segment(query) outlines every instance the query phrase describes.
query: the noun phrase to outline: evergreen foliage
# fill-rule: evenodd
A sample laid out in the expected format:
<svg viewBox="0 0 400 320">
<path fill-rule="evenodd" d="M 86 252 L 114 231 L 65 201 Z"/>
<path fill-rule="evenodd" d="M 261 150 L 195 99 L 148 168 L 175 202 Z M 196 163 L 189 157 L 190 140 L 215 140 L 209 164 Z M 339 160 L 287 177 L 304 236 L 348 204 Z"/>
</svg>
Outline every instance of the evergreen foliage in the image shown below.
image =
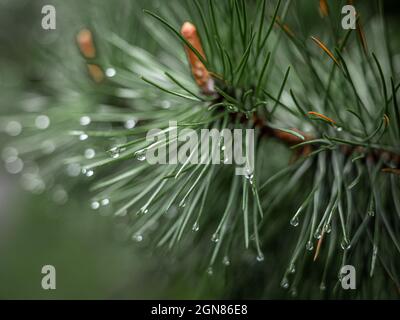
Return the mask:
<svg viewBox="0 0 400 320">
<path fill-rule="evenodd" d="M 181 260 L 193 269 L 192 277 L 205 274 L 204 298 L 210 289 L 219 287 L 227 298 L 397 298 L 400 286 L 400 174 L 399 44 L 392 39 L 381 1 L 355 2 L 358 11 L 357 30 L 341 29 L 341 8 L 347 1 L 317 1 L 174 0 L 170 1 L 117 1 L 58 4 L 71 18 L 59 23 L 60 27 L 75 21 L 68 35 L 52 50 L 39 50 L 38 55 L 51 66 L 30 100 L 34 108 L 21 110 L 19 114 L 2 116 L 0 121 L 6 132 L 15 136 L 2 151 L 7 166 L 18 173 L 17 159 L 26 165 L 21 175 L 24 186 L 34 192 L 51 189 L 55 181 L 61 181 L 68 195 L 88 188 L 88 202 L 92 209 L 111 214 L 126 223 L 128 236 L 146 250 L 153 251 L 179 274 Z M 234 166 L 202 164 L 150 165 L 145 160 L 145 152 L 160 145 L 146 141 L 146 133 L 154 128 L 166 129 L 171 121 L 177 121 L 179 128 L 190 128 L 199 131 L 204 128 L 254 128 L 256 133 L 255 173 L 244 176 L 235 175 Z M 215 81 L 215 92 L 208 94 L 201 91 L 192 74 L 184 46 L 201 61 Z M 338 280 L 341 267 L 350 264 L 357 269 L 357 290 L 343 290 Z M 186 20 L 196 25 L 204 50 L 204 56 L 181 35 L 180 28 Z M 29 172 L 29 164 L 40 163 L 40 172 Z"/>
</svg>

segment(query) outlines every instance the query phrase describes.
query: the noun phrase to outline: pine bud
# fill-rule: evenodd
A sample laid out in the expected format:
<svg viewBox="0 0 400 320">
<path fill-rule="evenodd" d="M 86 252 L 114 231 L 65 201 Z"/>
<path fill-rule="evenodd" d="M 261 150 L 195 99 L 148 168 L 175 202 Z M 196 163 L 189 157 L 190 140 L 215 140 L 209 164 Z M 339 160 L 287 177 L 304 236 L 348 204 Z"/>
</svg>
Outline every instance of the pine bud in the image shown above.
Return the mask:
<svg viewBox="0 0 400 320">
<path fill-rule="evenodd" d="M 326 0 L 320 0 L 319 3 L 319 7 L 320 13 L 322 17 L 327 17 L 329 14 L 329 9 L 328 4 Z"/>
<path fill-rule="evenodd" d="M 185 46 L 185 50 L 187 55 L 193 76 L 198 86 L 202 89 L 203 93 L 208 94 L 214 94 L 214 82 L 209 72 L 204 65 L 197 56 L 189 47 Z M 190 22 L 185 22 L 181 29 L 181 34 L 199 53 L 205 60 L 205 56 L 199 36 L 198 36 L 196 27 Z"/>
<path fill-rule="evenodd" d="M 103 81 L 104 79 L 104 73 L 100 67 L 98 65 L 94 64 L 87 64 L 88 72 L 94 82 L 99 83 Z"/>
<path fill-rule="evenodd" d="M 93 37 L 91 31 L 87 29 L 83 29 L 77 34 L 76 39 L 77 43 L 80 50 L 82 54 L 85 58 L 90 59 L 95 58 L 96 54 L 96 50 L 94 44 Z"/>
</svg>

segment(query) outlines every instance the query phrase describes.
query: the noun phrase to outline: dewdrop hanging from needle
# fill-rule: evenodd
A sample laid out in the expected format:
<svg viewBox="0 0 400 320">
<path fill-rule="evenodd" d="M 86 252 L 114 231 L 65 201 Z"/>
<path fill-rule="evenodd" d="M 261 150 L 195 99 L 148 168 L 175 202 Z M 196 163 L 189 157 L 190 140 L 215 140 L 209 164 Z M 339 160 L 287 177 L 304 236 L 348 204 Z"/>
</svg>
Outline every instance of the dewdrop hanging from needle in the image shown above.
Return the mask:
<svg viewBox="0 0 400 320">
<path fill-rule="evenodd" d="M 212 95 L 215 93 L 214 86 L 214 81 L 212 78 L 210 73 L 203 64 L 198 57 L 189 47 L 185 45 L 185 49 L 189 62 L 193 76 L 197 84 L 201 89 L 204 94 L 208 95 Z M 181 33 L 184 38 L 193 46 L 204 59 L 206 59 L 196 27 L 190 22 L 185 22 L 181 29 Z"/>
</svg>

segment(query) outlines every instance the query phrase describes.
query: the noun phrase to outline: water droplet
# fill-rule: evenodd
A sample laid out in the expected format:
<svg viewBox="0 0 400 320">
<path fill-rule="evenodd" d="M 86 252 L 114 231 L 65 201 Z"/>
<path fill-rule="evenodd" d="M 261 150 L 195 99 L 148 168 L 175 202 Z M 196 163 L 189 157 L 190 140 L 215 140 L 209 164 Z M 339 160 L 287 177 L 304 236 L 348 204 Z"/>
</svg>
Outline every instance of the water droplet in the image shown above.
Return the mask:
<svg viewBox="0 0 400 320">
<path fill-rule="evenodd" d="M 248 168 L 247 168 L 245 172 L 245 178 L 249 180 L 250 184 L 254 183 L 253 182 L 254 174 L 253 175 L 253 170 L 252 170 Z"/>
<path fill-rule="evenodd" d="M 230 264 L 230 260 L 228 256 L 224 256 L 223 261 L 222 259 L 222 263 L 226 266 L 229 266 Z"/>
<path fill-rule="evenodd" d="M 179 207 L 185 208 L 184 207 L 186 206 L 186 202 L 183 200 L 179 203 Z"/>
<path fill-rule="evenodd" d="M 371 208 L 372 209 L 368 209 L 367 214 L 372 217 L 375 215 L 375 211 Z"/>
<path fill-rule="evenodd" d="M 321 230 L 319 229 L 317 229 L 314 234 L 314 238 L 316 239 L 320 239 L 322 235 L 321 232 Z"/>
<path fill-rule="evenodd" d="M 211 265 L 210 267 L 208 267 L 206 271 L 208 275 L 212 276 L 213 274 L 213 269 Z"/>
<path fill-rule="evenodd" d="M 135 154 L 135 158 L 139 161 L 144 161 L 146 158 L 145 151 L 143 150 L 139 150 L 141 151 L 137 151 Z"/>
<path fill-rule="evenodd" d="M 306 245 L 306 249 L 310 251 L 312 251 L 314 247 L 313 243 L 311 242 L 313 241 L 308 241 Z"/>
<path fill-rule="evenodd" d="M 292 265 L 291 263 L 288 269 L 289 272 L 293 274 L 296 272 L 295 264 L 292 263 Z"/>
<path fill-rule="evenodd" d="M 294 215 L 290 221 L 290 224 L 295 227 L 297 227 L 299 224 L 299 219 L 297 215 L 298 214 Z"/>
<path fill-rule="evenodd" d="M 94 210 L 96 210 L 100 207 L 100 203 L 97 201 L 93 201 L 91 204 L 91 208 Z"/>
<path fill-rule="evenodd" d="M 140 234 L 135 234 L 132 236 L 133 237 L 131 238 L 137 242 L 141 242 L 143 240 L 143 236 Z"/>
<path fill-rule="evenodd" d="M 115 76 L 116 74 L 116 70 L 114 68 L 110 67 L 106 69 L 105 73 L 107 77 L 111 78 Z"/>
<path fill-rule="evenodd" d="M 136 125 L 136 120 L 134 119 L 130 119 L 126 121 L 124 125 L 125 128 L 128 129 L 133 129 Z"/>
<path fill-rule="evenodd" d="M 108 152 L 113 159 L 114 157 L 114 159 L 119 157 L 120 156 L 121 148 L 116 146 L 114 147 L 112 147 Z"/>
<path fill-rule="evenodd" d="M 346 238 L 344 238 L 341 242 L 341 248 L 344 250 L 349 250 L 351 247 L 349 240 Z"/>
<path fill-rule="evenodd" d="M 331 232 L 332 228 L 331 223 L 327 223 L 329 224 L 325 224 L 324 229 L 324 231 L 328 234 Z"/>
<path fill-rule="evenodd" d="M 297 289 L 296 288 L 292 288 L 290 291 L 292 297 L 296 297 L 297 295 Z"/>
<path fill-rule="evenodd" d="M 94 175 L 94 171 L 92 170 L 86 170 L 85 175 L 88 177 L 90 177 Z"/>
<path fill-rule="evenodd" d="M 326 286 L 325 282 L 321 282 L 320 286 L 320 290 L 322 291 L 326 290 Z"/>
<path fill-rule="evenodd" d="M 93 159 L 95 157 L 95 153 L 96 154 L 94 149 L 90 148 L 89 148 L 85 150 L 84 155 L 86 159 Z"/>
<path fill-rule="evenodd" d="M 43 130 L 48 128 L 50 124 L 50 120 L 48 116 L 44 115 L 39 115 L 35 120 L 35 124 L 37 128 Z"/>
<path fill-rule="evenodd" d="M 90 124 L 91 122 L 91 118 L 88 116 L 82 116 L 80 119 L 80 123 L 82 126 L 86 126 Z"/>
<path fill-rule="evenodd" d="M 147 206 L 146 205 L 142 207 L 136 212 L 136 215 L 145 214 L 149 212 L 147 211 L 149 211 Z"/>
<path fill-rule="evenodd" d="M 259 253 L 256 258 L 257 261 L 260 262 L 264 261 L 264 255 L 261 253 Z"/>
<path fill-rule="evenodd" d="M 81 171 L 80 165 L 77 163 L 71 163 L 70 165 L 69 163 L 66 169 L 68 175 L 72 177 L 78 177 Z"/>
<path fill-rule="evenodd" d="M 106 206 L 110 204 L 110 200 L 107 198 L 105 198 L 101 200 L 101 204 L 102 206 Z"/>
<path fill-rule="evenodd" d="M 237 112 L 238 110 L 238 108 L 236 106 L 232 105 L 227 105 L 227 107 L 228 111 L 233 112 Z"/>
<path fill-rule="evenodd" d="M 192 229 L 193 230 L 191 231 L 196 232 L 199 230 L 199 222 L 197 221 L 193 224 Z"/>
<path fill-rule="evenodd" d="M 214 233 L 212 236 L 211 241 L 216 243 L 217 242 L 219 241 L 219 234 L 218 233 Z"/>
<path fill-rule="evenodd" d="M 53 141 L 49 140 L 46 140 L 41 143 L 41 148 L 44 154 L 50 154 L 54 152 L 56 148 L 56 147 Z"/>
<path fill-rule="evenodd" d="M 161 103 L 162 108 L 167 109 L 168 109 L 172 106 L 171 105 L 170 101 L 166 100 L 163 100 Z"/>
<path fill-rule="evenodd" d="M 24 165 L 23 161 L 19 158 L 8 158 L 6 161 L 5 166 L 6 170 L 11 174 L 16 174 L 20 173 L 23 169 Z"/>
<path fill-rule="evenodd" d="M 286 289 L 289 288 L 289 282 L 287 278 L 288 277 L 284 277 L 281 282 L 280 284 L 282 288 Z"/>
<path fill-rule="evenodd" d="M 82 133 L 81 135 L 80 133 L 79 139 L 80 141 L 84 141 L 84 140 L 88 139 L 88 135 L 86 133 Z"/>
<path fill-rule="evenodd" d="M 18 136 L 22 131 L 22 125 L 17 121 L 11 121 L 7 123 L 5 129 L 6 133 L 11 136 Z"/>
<path fill-rule="evenodd" d="M 336 127 L 336 129 L 338 132 L 342 132 L 343 130 L 343 128 L 341 127 Z"/>
</svg>

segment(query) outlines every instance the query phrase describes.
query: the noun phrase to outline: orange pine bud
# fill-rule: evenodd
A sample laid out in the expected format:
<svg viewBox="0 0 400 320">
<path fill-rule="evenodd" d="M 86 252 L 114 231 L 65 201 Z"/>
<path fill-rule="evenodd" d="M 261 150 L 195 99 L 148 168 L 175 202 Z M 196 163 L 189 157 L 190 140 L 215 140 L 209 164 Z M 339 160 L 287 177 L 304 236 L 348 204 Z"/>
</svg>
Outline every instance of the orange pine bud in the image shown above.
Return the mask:
<svg viewBox="0 0 400 320">
<path fill-rule="evenodd" d="M 88 72 L 92 79 L 97 83 L 98 83 L 102 82 L 104 78 L 104 74 L 102 70 L 98 65 L 94 64 L 87 64 L 88 70 Z"/>
<path fill-rule="evenodd" d="M 94 44 L 93 37 L 91 31 L 87 29 L 83 29 L 77 34 L 76 39 L 79 48 L 81 52 L 84 57 L 90 59 L 95 58 L 96 54 L 96 50 Z"/>
<path fill-rule="evenodd" d="M 319 118 L 334 125 L 337 123 L 332 119 L 320 113 L 313 111 L 309 111 L 308 114 Z"/>
<path fill-rule="evenodd" d="M 210 94 L 214 93 L 214 82 L 209 72 L 204 65 L 197 56 L 189 47 L 185 46 L 185 50 L 187 55 L 193 76 L 197 84 L 202 90 L 205 94 Z M 181 29 L 181 33 L 184 38 L 199 52 L 201 56 L 205 59 L 205 55 L 199 36 L 198 36 L 196 27 L 190 22 L 185 22 Z"/>
<path fill-rule="evenodd" d="M 328 16 L 329 14 L 329 8 L 326 0 L 320 0 L 319 3 L 319 7 L 321 16 L 324 17 Z"/>
</svg>

